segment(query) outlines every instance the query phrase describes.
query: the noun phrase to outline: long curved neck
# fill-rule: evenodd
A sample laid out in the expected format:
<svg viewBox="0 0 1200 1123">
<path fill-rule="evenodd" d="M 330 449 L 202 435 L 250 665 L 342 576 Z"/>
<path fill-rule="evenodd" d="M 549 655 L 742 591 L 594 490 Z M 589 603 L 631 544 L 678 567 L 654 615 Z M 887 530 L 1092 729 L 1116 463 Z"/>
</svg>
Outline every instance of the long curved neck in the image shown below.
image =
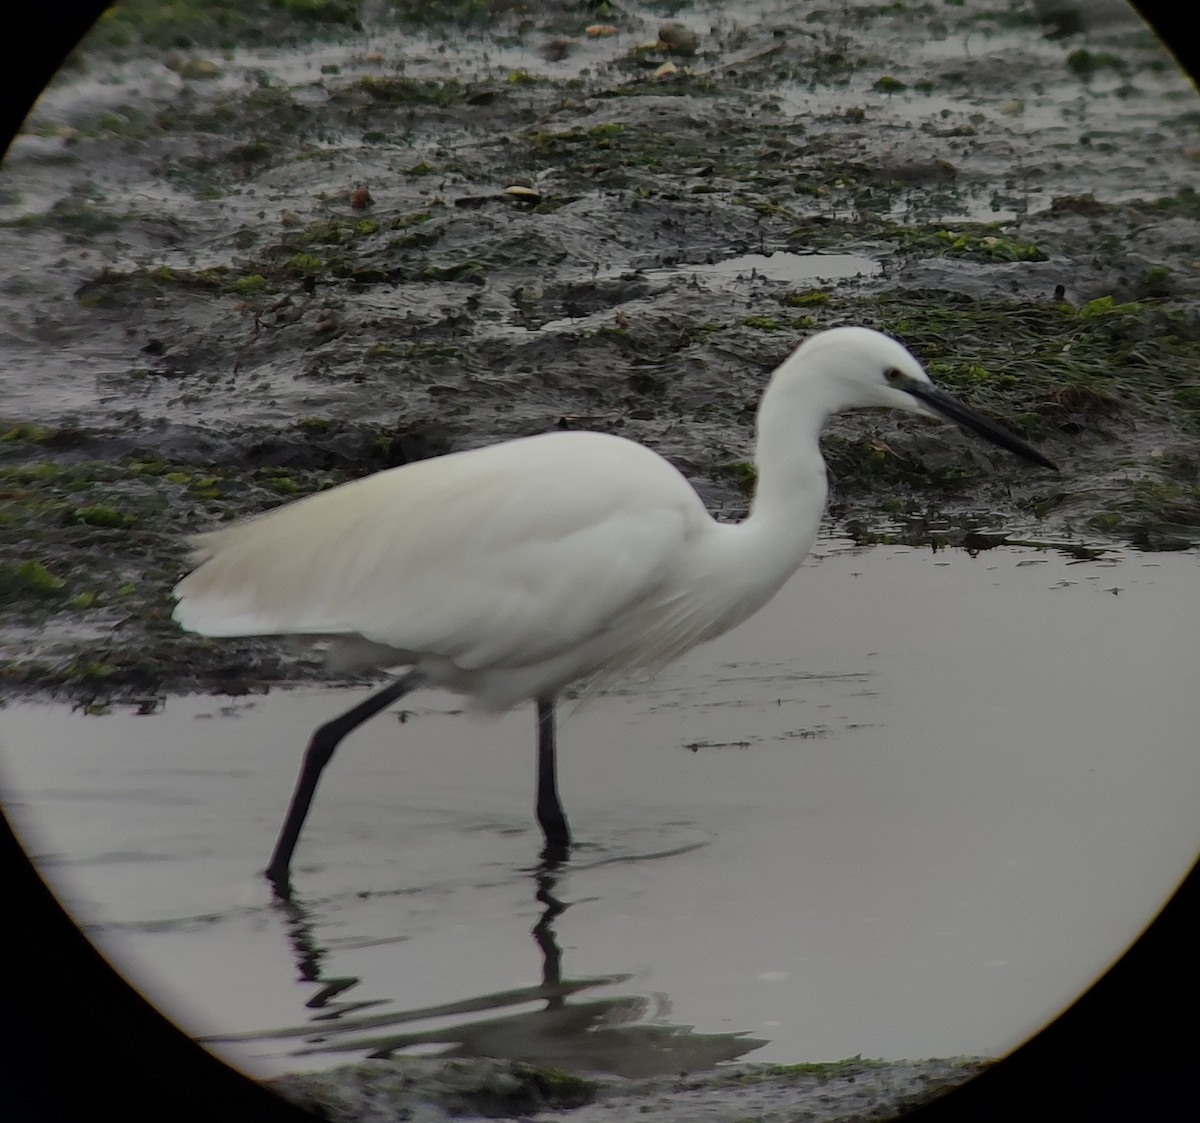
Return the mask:
<svg viewBox="0 0 1200 1123">
<path fill-rule="evenodd" d="M 795 567 L 800 564 L 816 536 L 827 496 L 826 466 L 819 447 L 819 436 L 829 416 L 843 405 L 830 399 L 828 384 L 818 379 L 784 380 L 777 377 L 765 391 L 757 415 L 757 439 L 756 452 L 757 484 L 749 515 L 742 526 L 770 539 L 779 548 L 790 545 Z"/>
<path fill-rule="evenodd" d="M 708 548 L 696 556 L 695 589 L 713 606 L 711 626 L 695 639 L 714 637 L 743 620 L 768 602 L 805 559 L 818 533 L 827 493 L 826 471 L 817 440 L 826 418 L 842 404 L 826 398 L 821 379 L 779 379 L 777 374 L 764 395 L 759 409 L 756 452 L 757 484 L 749 515 L 739 524 L 711 523 Z"/>
</svg>

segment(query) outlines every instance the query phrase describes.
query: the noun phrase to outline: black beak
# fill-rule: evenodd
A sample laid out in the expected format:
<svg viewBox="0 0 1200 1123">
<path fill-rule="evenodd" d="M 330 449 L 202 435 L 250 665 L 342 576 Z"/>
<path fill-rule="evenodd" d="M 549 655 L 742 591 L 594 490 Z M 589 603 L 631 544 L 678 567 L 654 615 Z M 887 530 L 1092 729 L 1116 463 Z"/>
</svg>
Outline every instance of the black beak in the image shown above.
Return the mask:
<svg viewBox="0 0 1200 1123">
<path fill-rule="evenodd" d="M 936 387 L 922 383 L 912 383 L 903 388 L 934 411 L 966 430 L 973 432 L 1021 457 L 1047 468 L 1057 470 L 1057 466 L 1034 448 L 1009 431 L 978 413 Z"/>
</svg>

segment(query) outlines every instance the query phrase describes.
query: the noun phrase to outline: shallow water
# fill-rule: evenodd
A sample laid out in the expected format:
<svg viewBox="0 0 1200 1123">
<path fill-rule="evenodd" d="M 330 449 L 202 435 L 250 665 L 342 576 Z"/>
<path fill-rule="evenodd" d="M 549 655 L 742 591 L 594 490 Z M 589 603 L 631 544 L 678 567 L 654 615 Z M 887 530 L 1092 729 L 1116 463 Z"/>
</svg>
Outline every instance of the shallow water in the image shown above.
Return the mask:
<svg viewBox="0 0 1200 1123">
<path fill-rule="evenodd" d="M 750 280 L 760 277 L 792 283 L 808 281 L 862 277 L 880 273 L 880 263 L 858 254 L 800 254 L 777 251 L 769 254 L 743 254 L 710 264 L 682 266 L 675 269 L 650 271 L 650 276 L 704 275 L 726 280 Z"/>
<path fill-rule="evenodd" d="M 256 1075 L 319 1066 L 393 1048 L 507 1056 L 632 1076 L 693 1069 L 730 1057 L 780 1062 L 1004 1053 L 1068 1003 L 1138 935 L 1194 859 L 1200 634 L 1180 605 L 1195 594 L 1195 555 L 1114 555 L 1091 562 L 1033 550 L 934 552 L 825 542 L 767 612 L 648 683 L 605 697 L 564 720 L 560 746 L 563 798 L 580 844 L 562 870 L 536 872 L 540 840 L 532 815 L 533 713 L 480 722 L 457 714 L 450 696 L 418 694 L 403 725 L 388 714 L 357 732 L 328 770 L 297 854 L 295 908 L 274 903 L 261 877 L 310 729 L 359 695 L 307 689 L 236 701 L 206 697 L 169 700 L 159 715 L 90 717 L 45 705 L 15 705 L 0 713 L 0 774 L 11 813 L 47 878 L 118 966 L 191 1034 L 225 1037 L 211 1047 Z"/>
</svg>

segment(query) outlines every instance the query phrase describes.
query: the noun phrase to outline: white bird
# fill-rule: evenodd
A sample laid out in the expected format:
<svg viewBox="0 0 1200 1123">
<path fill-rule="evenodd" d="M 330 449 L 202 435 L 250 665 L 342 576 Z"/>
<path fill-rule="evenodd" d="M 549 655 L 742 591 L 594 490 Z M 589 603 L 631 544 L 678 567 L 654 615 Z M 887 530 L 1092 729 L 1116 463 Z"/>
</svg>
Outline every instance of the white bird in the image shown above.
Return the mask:
<svg viewBox="0 0 1200 1123">
<path fill-rule="evenodd" d="M 738 524 L 714 521 L 685 477 L 659 454 L 619 436 L 573 431 L 534 436 L 392 468 L 193 538 L 195 570 L 176 585 L 174 619 L 186 630 L 209 636 L 289 636 L 326 647 L 328 660 L 344 670 L 411 668 L 363 702 L 314 732 L 267 874 L 279 893 L 290 894 L 290 861 L 320 774 L 345 734 L 417 686 L 427 685 L 465 694 L 483 711 L 502 712 L 527 699 L 537 704 L 539 757 L 536 810 L 550 852 L 564 855 L 571 838 L 557 789 L 554 738 L 556 696 L 572 682 L 592 689 L 638 670 L 653 672 L 691 648 L 734 627 L 765 605 L 802 563 L 816 538 L 827 495 L 826 469 L 817 438 L 831 414 L 856 407 L 890 407 L 950 420 L 1039 465 L 1055 467 L 1034 448 L 936 388 L 920 364 L 899 342 L 867 328 L 835 328 L 805 340 L 772 374 L 757 412 L 756 489 L 748 516 Z"/>
</svg>

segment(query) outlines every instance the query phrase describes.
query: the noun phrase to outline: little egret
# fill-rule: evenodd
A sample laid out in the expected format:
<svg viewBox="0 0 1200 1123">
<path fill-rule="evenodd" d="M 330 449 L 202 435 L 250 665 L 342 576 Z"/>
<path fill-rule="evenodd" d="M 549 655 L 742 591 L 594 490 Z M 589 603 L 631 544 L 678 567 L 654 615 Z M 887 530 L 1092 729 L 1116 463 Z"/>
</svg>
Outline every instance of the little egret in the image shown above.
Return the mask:
<svg viewBox="0 0 1200 1123">
<path fill-rule="evenodd" d="M 1040 466 L 1055 466 L 1027 443 L 936 388 L 916 359 L 899 342 L 869 329 L 842 327 L 822 332 L 803 342 L 772 374 L 757 412 L 756 489 L 747 519 L 737 524 L 716 522 L 684 476 L 661 456 L 623 437 L 587 432 L 553 432 L 403 465 L 300 499 L 260 516 L 194 537 L 195 570 L 176 585 L 174 618 L 184 629 L 209 636 L 290 636 L 325 648 L 330 663 L 344 670 L 409 668 L 385 687 L 314 732 L 266 874 L 280 893 L 290 893 L 290 861 L 321 772 L 347 733 L 419 685 L 467 694 L 477 709 L 500 713 L 527 699 L 536 703 L 538 740 L 536 814 L 550 850 L 564 854 L 571 837 L 556 786 L 555 698 L 569 683 L 594 688 L 637 670 L 651 672 L 745 620 L 768 602 L 805 559 L 816 537 L 827 494 L 826 469 L 817 438 L 831 414 L 856 407 L 891 407 L 949 420 Z"/>
</svg>

